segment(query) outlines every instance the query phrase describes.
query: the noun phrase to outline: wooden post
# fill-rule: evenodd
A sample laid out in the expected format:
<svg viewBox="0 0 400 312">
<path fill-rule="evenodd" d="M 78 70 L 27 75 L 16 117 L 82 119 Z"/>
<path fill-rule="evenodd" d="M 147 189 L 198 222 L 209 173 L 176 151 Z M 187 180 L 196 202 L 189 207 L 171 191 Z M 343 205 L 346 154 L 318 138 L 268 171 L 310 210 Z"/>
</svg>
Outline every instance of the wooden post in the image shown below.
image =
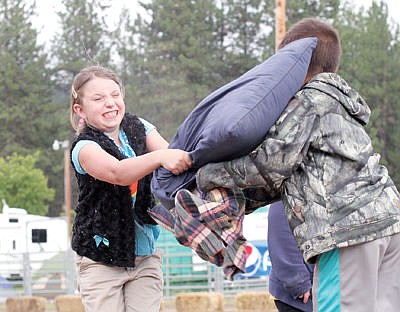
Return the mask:
<svg viewBox="0 0 400 312">
<path fill-rule="evenodd" d="M 275 12 L 275 50 L 277 50 L 278 46 L 286 31 L 286 1 L 284 0 L 275 0 L 276 7 Z"/>
<path fill-rule="evenodd" d="M 71 187 L 70 168 L 71 164 L 70 163 L 70 144 L 69 140 L 59 141 L 55 139 L 52 145 L 52 149 L 56 151 L 63 147 L 64 153 L 64 196 L 65 212 L 67 219 L 67 224 L 68 230 L 67 228 L 69 238 L 71 238 Z"/>
<path fill-rule="evenodd" d="M 65 207 L 65 211 L 67 218 L 68 233 L 68 237 L 71 238 L 71 194 L 70 163 L 70 154 L 69 141 L 65 141 L 64 152 L 64 185 Z"/>
</svg>

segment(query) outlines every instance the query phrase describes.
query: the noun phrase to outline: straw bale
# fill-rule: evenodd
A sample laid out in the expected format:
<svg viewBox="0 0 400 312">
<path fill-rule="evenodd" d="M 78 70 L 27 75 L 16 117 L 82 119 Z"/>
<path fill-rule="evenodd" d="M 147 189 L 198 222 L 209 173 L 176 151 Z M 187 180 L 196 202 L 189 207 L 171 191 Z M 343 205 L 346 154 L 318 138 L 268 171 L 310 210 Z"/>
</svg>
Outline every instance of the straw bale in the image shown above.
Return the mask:
<svg viewBox="0 0 400 312">
<path fill-rule="evenodd" d="M 176 309 L 177 312 L 223 312 L 224 308 L 223 307 L 223 298 L 221 293 L 213 292 L 195 292 L 191 293 L 185 293 L 177 294 L 175 299 Z"/>
<path fill-rule="evenodd" d="M 6 308 L 6 312 L 44 312 L 46 308 L 47 303 L 47 299 L 43 297 L 33 296 L 19 296 L 17 297 L 11 297 L 6 299 L 6 303 L 5 304 Z"/>
<path fill-rule="evenodd" d="M 85 312 L 85 310 L 83 304 L 79 295 L 60 295 L 55 298 L 55 303 L 57 312 Z"/>
<path fill-rule="evenodd" d="M 268 312 L 277 311 L 275 305 L 271 296 L 268 291 L 259 291 L 255 292 L 244 292 L 236 294 L 236 312 Z"/>
</svg>

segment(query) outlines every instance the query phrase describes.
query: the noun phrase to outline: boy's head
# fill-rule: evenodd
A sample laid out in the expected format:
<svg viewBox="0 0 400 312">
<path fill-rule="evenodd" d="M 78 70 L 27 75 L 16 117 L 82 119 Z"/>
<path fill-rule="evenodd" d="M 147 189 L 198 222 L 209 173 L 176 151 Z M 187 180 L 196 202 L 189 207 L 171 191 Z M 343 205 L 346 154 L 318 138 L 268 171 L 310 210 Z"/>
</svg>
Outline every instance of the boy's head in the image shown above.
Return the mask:
<svg viewBox="0 0 400 312">
<path fill-rule="evenodd" d="M 315 37 L 318 39 L 317 46 L 313 52 L 308 71 L 307 77 L 310 78 L 318 73 L 327 72 L 334 72 L 338 71 L 342 51 L 340 41 L 340 37 L 338 31 L 331 26 L 315 18 L 304 18 L 292 26 L 286 33 L 279 44 L 278 49 L 282 48 L 286 45 L 296 40 L 308 37 Z"/>
</svg>

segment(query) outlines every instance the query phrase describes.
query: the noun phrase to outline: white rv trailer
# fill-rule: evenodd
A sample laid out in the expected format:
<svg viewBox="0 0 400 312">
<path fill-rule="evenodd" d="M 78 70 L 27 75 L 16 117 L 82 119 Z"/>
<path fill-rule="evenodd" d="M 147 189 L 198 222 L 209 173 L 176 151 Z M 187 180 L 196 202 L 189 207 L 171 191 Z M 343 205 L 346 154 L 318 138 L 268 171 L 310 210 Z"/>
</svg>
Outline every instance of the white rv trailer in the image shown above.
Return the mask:
<svg viewBox="0 0 400 312">
<path fill-rule="evenodd" d="M 23 263 L 23 255 L 29 255 L 29 260 L 30 270 L 33 271 L 40 269 L 44 261 L 51 258 L 61 251 L 66 251 L 69 245 L 67 222 L 65 218 L 54 218 L 36 215 L 28 214 L 25 209 L 9 207 L 3 198 L 3 209 L 0 215 L 0 276 L 4 278 L 13 279 L 22 278 L 24 270 Z"/>
</svg>

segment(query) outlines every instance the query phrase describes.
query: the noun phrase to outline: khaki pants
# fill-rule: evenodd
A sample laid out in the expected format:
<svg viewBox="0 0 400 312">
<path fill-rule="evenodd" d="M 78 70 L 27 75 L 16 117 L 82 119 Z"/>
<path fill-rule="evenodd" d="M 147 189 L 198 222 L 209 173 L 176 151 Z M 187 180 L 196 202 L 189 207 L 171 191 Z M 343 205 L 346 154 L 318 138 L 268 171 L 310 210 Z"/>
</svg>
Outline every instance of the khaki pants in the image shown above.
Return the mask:
<svg viewBox="0 0 400 312">
<path fill-rule="evenodd" d="M 76 261 L 78 276 L 78 281 L 83 304 L 87 312 L 146 312 L 159 312 L 162 295 L 162 272 L 161 268 L 162 260 L 161 251 L 157 250 L 155 254 L 144 256 L 136 256 L 135 268 L 125 268 L 105 265 L 101 263 L 93 261 L 86 257 L 77 256 Z"/>
</svg>

